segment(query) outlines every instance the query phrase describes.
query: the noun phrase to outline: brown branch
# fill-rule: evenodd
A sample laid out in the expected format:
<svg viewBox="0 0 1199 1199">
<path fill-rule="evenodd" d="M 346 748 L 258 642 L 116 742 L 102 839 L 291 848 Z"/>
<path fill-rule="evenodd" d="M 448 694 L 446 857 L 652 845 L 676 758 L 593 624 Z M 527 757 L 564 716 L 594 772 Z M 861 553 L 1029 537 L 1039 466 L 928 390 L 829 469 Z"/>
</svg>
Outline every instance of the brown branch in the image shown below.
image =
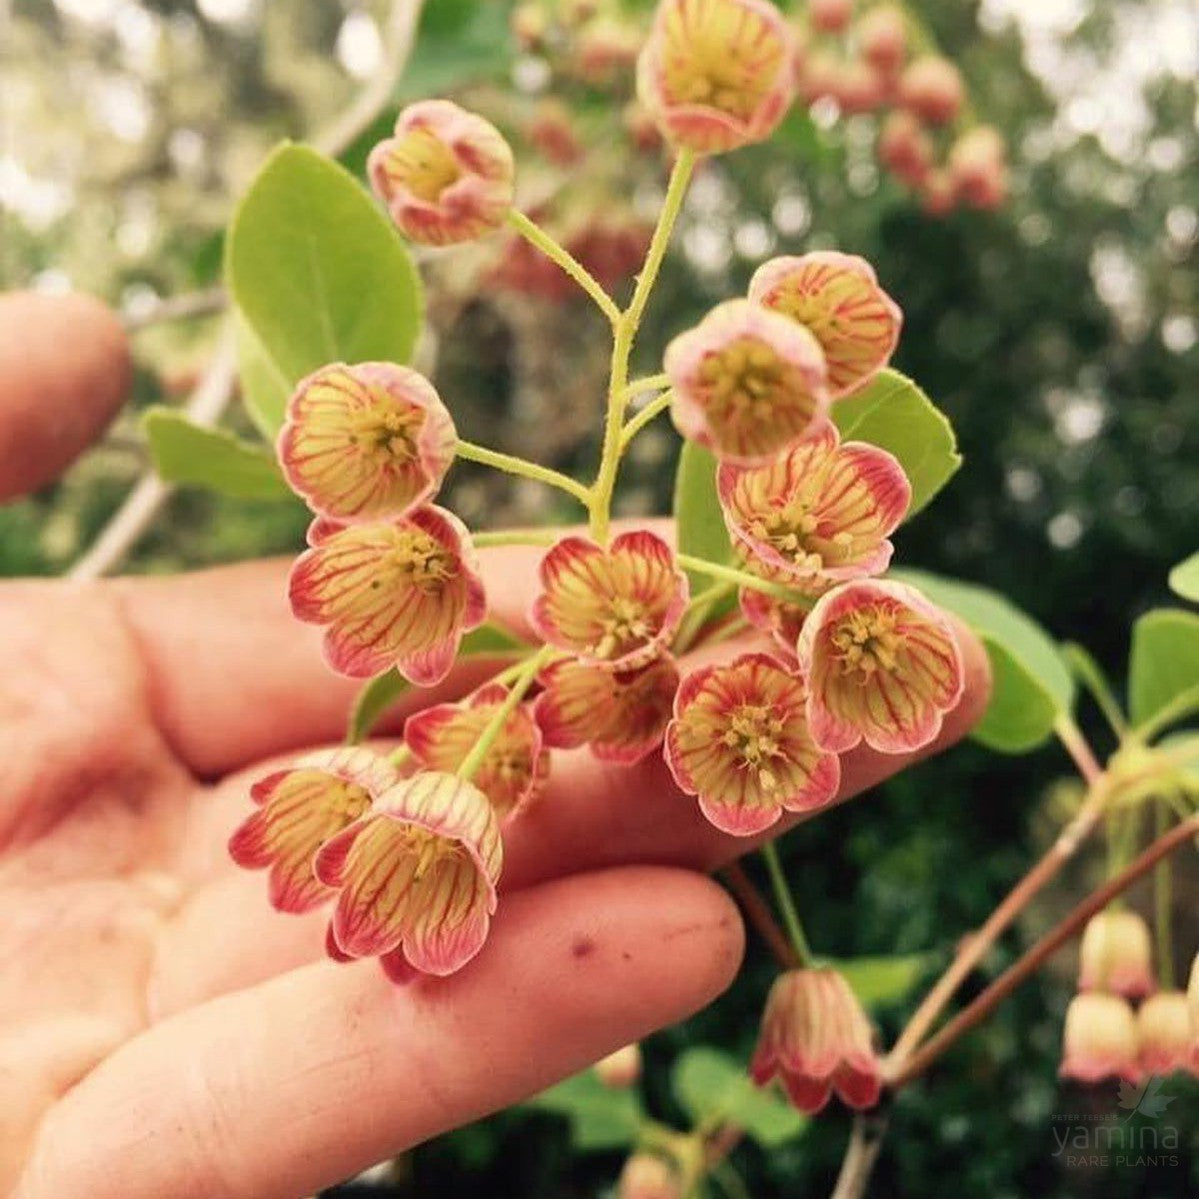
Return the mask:
<svg viewBox="0 0 1199 1199">
<path fill-rule="evenodd" d="M 742 908 L 747 918 L 784 970 L 799 969 L 800 963 L 793 948 L 777 923 L 771 910 L 739 862 L 732 862 L 721 874 Z"/>
<path fill-rule="evenodd" d="M 1042 937 L 1016 962 L 912 1055 L 888 1081 L 893 1090 L 902 1087 L 924 1072 L 948 1047 L 982 1020 L 1001 1002 L 1037 970 L 1050 955 L 1081 930 L 1088 920 L 1157 864 L 1189 840 L 1199 835 L 1199 813 L 1179 824 L 1155 841 L 1127 867 L 1093 892 L 1053 929 Z"/>
<path fill-rule="evenodd" d="M 882 1147 L 890 1120 L 890 1113 L 887 1105 L 870 1112 L 860 1112 L 855 1114 L 851 1135 L 831 1199 L 860 1199 L 864 1195 Z"/>
</svg>

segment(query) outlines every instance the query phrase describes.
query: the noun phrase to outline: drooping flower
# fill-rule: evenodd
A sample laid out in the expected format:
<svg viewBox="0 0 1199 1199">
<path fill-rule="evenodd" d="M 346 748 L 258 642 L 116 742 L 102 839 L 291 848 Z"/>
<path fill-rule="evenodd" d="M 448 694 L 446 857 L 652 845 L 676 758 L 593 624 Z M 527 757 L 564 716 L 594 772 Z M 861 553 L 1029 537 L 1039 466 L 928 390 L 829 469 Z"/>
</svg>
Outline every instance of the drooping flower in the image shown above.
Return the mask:
<svg viewBox="0 0 1199 1199">
<path fill-rule="evenodd" d="M 853 0 L 809 0 L 808 9 L 808 18 L 813 28 L 821 33 L 840 33 L 847 29 L 852 18 Z"/>
<path fill-rule="evenodd" d="M 617 1199 L 683 1199 L 683 1184 L 676 1167 L 662 1157 L 645 1151 L 638 1151 L 627 1160 L 622 1170 L 617 1187 Z"/>
<path fill-rule="evenodd" d="M 808 614 L 808 608 L 744 586 L 739 593 L 739 604 L 742 614 L 750 624 L 772 639 L 774 648 L 784 665 L 790 670 L 797 670 L 796 645 L 799 633 Z"/>
<path fill-rule="evenodd" d="M 346 526 L 318 518 L 308 533 L 313 546 L 294 563 L 289 582 L 290 603 L 297 619 L 327 627 L 324 644 L 326 657 L 333 669 L 351 677 L 370 677 L 394 666 L 408 681 L 430 687 L 448 674 L 463 634 L 483 622 L 487 604 L 466 528 L 452 513 L 430 504 L 392 521 Z"/>
<path fill-rule="evenodd" d="M 320 846 L 370 809 L 373 802 L 399 779 L 398 771 L 384 758 L 360 746 L 321 751 L 299 758 L 291 767 L 271 773 L 253 784 L 250 794 L 257 807 L 230 837 L 229 852 L 235 862 L 248 869 L 269 869 L 268 892 L 270 903 L 280 911 L 302 913 L 318 905 L 331 894 L 313 873 L 313 858 Z"/>
<path fill-rule="evenodd" d="M 960 73 L 954 64 L 940 55 L 925 55 L 912 62 L 899 77 L 898 92 L 900 104 L 920 119 L 934 125 L 945 124 L 955 119 L 965 99 L 965 86 Z"/>
<path fill-rule="evenodd" d="M 977 126 L 960 136 L 951 147 L 948 156 L 949 173 L 957 197 L 973 207 L 985 210 L 992 210 L 1000 206 L 1006 197 L 1008 188 L 1005 142 L 999 131 L 992 126 Z"/>
<path fill-rule="evenodd" d="M 518 705 L 508 716 L 470 781 L 488 797 L 501 821 L 521 808 L 536 792 L 548 773 L 549 759 L 542 752 L 542 734 L 526 706 Z M 432 706 L 406 719 L 403 738 L 422 768 L 451 774 L 462 764 L 509 694 L 506 686 L 489 683 L 462 702 Z"/>
<path fill-rule="evenodd" d="M 401 230 L 413 241 L 439 246 L 473 240 L 499 227 L 512 206 L 515 168 L 511 149 L 499 131 L 486 120 L 448 100 L 433 99 L 412 104 L 399 113 L 393 136 L 376 144 L 367 161 L 370 182 Z"/>
<path fill-rule="evenodd" d="M 1145 1074 L 1167 1075 L 1179 1070 L 1194 1070 L 1192 1050 L 1196 1040 L 1196 1033 L 1193 1029 L 1186 994 L 1180 990 L 1160 991 L 1146 999 L 1137 1010 L 1137 1030 L 1139 1043 L 1138 1064 Z"/>
<path fill-rule="evenodd" d="M 808 685 L 808 718 L 814 742 L 831 752 L 844 752 L 863 741 L 882 753 L 901 753 L 929 744 L 940 730 L 944 713 L 956 706 L 965 682 L 960 650 L 947 617 L 914 588 L 888 580 L 861 580 L 839 585 L 821 597 L 806 618 L 797 643 L 798 665 Z"/>
<path fill-rule="evenodd" d="M 891 454 L 870 444 L 852 442 L 842 443 L 832 422 L 761 467 L 746 468 L 722 463 L 717 474 L 718 495 L 732 539 L 748 558 L 765 565 L 770 576 L 783 579 L 809 594 L 818 594 L 839 582 L 884 572 L 894 550 L 888 536 L 898 527 L 911 501 L 911 488 L 901 466 Z"/>
<path fill-rule="evenodd" d="M 845 978 L 834 969 L 792 970 L 780 976 L 772 986 L 763 1018 L 759 1042 L 750 1065 L 751 1078 L 761 1087 L 777 1076 L 795 1107 L 810 1115 L 823 1109 L 833 1091 L 850 1107 L 864 1110 L 878 1103 L 882 1082 L 881 1064 L 874 1049 L 871 1025 Z"/>
<path fill-rule="evenodd" d="M 1156 989 L 1152 960 L 1151 935 L 1145 920 L 1135 911 L 1108 909 L 1093 916 L 1085 927 L 1080 947 L 1080 969 L 1078 985 L 1080 991 L 1103 991 L 1134 999 L 1142 998 Z"/>
<path fill-rule="evenodd" d="M 830 251 L 818 251 L 799 256 L 780 256 L 761 264 L 751 279 L 748 299 L 799 322 L 813 334 L 824 352 L 829 396 L 834 400 L 859 388 L 886 365 L 897 345 L 902 321 L 901 309 L 879 285 L 873 268 L 861 257 Z"/>
<path fill-rule="evenodd" d="M 680 789 L 697 797 L 704 816 L 720 830 L 738 836 L 757 834 L 775 823 L 783 811 L 811 811 L 833 801 L 840 781 L 839 759 L 816 746 L 806 724 L 804 684 L 767 654 L 749 652 L 726 664 L 701 668 L 684 679 L 676 697 L 674 715 L 666 732 L 665 759 Z"/>
<path fill-rule="evenodd" d="M 1193 1023 L 1197 1034 L 1197 1053 L 1199 1053 L 1199 952 L 1194 957 L 1189 973 L 1187 995 Z M 1196 1064 L 1199 1069 L 1199 1057 Z"/>
<path fill-rule="evenodd" d="M 748 465 L 760 463 L 811 433 L 825 416 L 828 402 L 824 356 L 815 337 L 804 326 L 748 300 L 730 300 L 716 306 L 698 325 L 674 338 L 665 351 L 664 366 L 673 389 L 672 417 L 681 435 L 713 450 L 720 458 Z"/>
<path fill-rule="evenodd" d="M 544 689 L 534 702 L 534 714 L 549 747 L 570 748 L 587 745 L 598 759 L 630 765 L 642 760 L 662 742 L 679 682 L 679 673 L 673 658 L 666 654 L 639 669 L 622 672 L 565 658 L 550 664 L 540 676 Z"/>
<path fill-rule="evenodd" d="M 457 438 L 453 421 L 433 386 L 415 370 L 389 363 L 369 362 L 351 366 L 339 363 L 323 367 L 302 381 L 291 398 L 279 440 L 279 458 L 288 481 L 318 514 L 341 521 L 399 516 L 433 496 L 453 460 Z"/>
<path fill-rule="evenodd" d="M 769 0 L 661 0 L 650 35 L 637 62 L 637 96 L 654 117 L 666 140 L 700 154 L 722 153 L 767 138 L 783 118 L 793 98 L 795 42 L 787 21 Z"/>
<path fill-rule="evenodd" d="M 496 887 L 503 862 L 499 822 L 488 799 L 477 787 L 452 775 L 424 771 L 398 783 L 379 796 L 372 811 L 324 844 L 315 858 L 315 874 L 324 884 L 340 890 L 330 923 L 334 956 L 353 958 L 379 956 L 391 977 L 402 980 L 414 972 L 443 976 L 455 972 L 475 956 L 485 942 L 496 905 Z"/>
<path fill-rule="evenodd" d="M 1108 1077 L 1123 1078 L 1134 1083 L 1139 1081 L 1137 1022 L 1131 1006 L 1123 997 L 1093 992 L 1075 995 L 1067 1009 L 1063 1035 L 1063 1056 L 1058 1075 L 1087 1083 L 1094 1083 Z"/>
<path fill-rule="evenodd" d="M 889 76 L 897 72 L 905 57 L 907 38 L 903 10 L 896 5 L 884 4 L 869 10 L 863 14 L 856 27 L 862 57 L 878 70 Z"/>
<path fill-rule="evenodd" d="M 905 110 L 892 110 L 882 124 L 876 146 L 876 152 L 880 163 L 899 179 L 913 187 L 923 186 L 933 168 L 934 148 L 930 136 L 918 119 Z"/>
<path fill-rule="evenodd" d="M 558 541 L 543 558 L 540 568 L 541 593 L 535 599 L 531 614 L 533 627 L 546 643 L 573 653 L 582 662 L 621 672 L 635 670 L 662 654 L 679 624 L 688 599 L 688 583 L 667 543 L 650 531 L 638 530 L 618 535 L 606 549 L 581 536 L 567 536 Z"/>
<path fill-rule="evenodd" d="M 595 1064 L 594 1069 L 601 1082 L 606 1086 L 613 1089 L 628 1089 L 640 1078 L 642 1069 L 642 1052 L 638 1043 L 634 1042 L 613 1052 Z"/>
</svg>

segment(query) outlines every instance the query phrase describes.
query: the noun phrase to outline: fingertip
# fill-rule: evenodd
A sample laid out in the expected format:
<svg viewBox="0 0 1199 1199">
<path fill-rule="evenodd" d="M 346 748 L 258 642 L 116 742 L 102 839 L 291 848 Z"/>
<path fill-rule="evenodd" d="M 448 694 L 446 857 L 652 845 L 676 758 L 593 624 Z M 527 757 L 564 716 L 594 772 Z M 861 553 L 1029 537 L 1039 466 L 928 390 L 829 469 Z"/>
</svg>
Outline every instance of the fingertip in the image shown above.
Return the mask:
<svg viewBox="0 0 1199 1199">
<path fill-rule="evenodd" d="M 32 292 L 17 292 L 0 296 L 0 503 L 36 490 L 53 481 L 103 432 L 123 403 L 132 383 L 132 367 L 128 340 L 117 316 L 98 300 L 82 294 L 48 295 Z"/>
</svg>

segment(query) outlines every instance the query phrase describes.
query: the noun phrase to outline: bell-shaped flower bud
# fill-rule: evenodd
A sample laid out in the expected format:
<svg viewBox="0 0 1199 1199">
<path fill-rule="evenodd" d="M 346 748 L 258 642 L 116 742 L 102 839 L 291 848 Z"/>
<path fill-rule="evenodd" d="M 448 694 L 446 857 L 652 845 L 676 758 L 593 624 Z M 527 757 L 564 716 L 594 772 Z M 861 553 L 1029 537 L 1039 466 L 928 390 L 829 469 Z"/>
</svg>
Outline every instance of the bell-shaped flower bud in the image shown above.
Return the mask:
<svg viewBox="0 0 1199 1199">
<path fill-rule="evenodd" d="M 373 187 L 399 228 L 412 240 L 422 244 L 443 245 L 473 240 L 500 227 L 512 206 L 514 190 L 514 159 L 507 141 L 491 123 L 450 101 L 437 99 L 418 102 L 400 111 L 393 136 L 376 144 L 368 159 L 367 170 Z"/>
<path fill-rule="evenodd" d="M 698 325 L 674 338 L 665 351 L 664 365 L 673 389 L 672 416 L 679 433 L 711 450 L 721 459 L 745 465 L 759 464 L 813 432 L 822 423 L 828 404 L 826 364 L 819 343 L 808 329 L 783 315 L 744 299 L 720 303 Z"/>
<path fill-rule="evenodd" d="M 681 790 L 697 797 L 702 814 L 716 827 L 735 836 L 761 833 L 775 823 L 783 811 L 799 812 L 818 809 L 834 800 L 841 778 L 838 756 L 822 751 L 808 730 L 803 683 L 767 654 L 749 653 L 727 664 L 704 667 L 685 677 L 676 697 L 674 715 L 666 733 L 665 759 Z"/>
<path fill-rule="evenodd" d="M 1139 1044 L 1136 1018 L 1129 1003 L 1120 996 L 1092 992 L 1076 995 L 1067 1009 L 1063 1037 L 1063 1054 L 1059 1075 L 1090 1084 L 1111 1076 L 1136 1083 L 1142 1077 L 1138 1061 Z"/>
<path fill-rule="evenodd" d="M 660 0 L 651 34 L 637 62 L 637 94 L 669 142 L 700 154 L 722 153 L 767 138 L 779 124 L 793 98 L 795 45 L 791 28 L 776 6 L 768 0 Z"/>
<path fill-rule="evenodd" d="M 922 187 L 932 170 L 934 159 L 934 147 L 928 132 L 914 115 L 904 110 L 895 110 L 888 114 L 881 127 L 876 146 L 876 153 L 880 163 L 897 178 L 912 187 Z"/>
<path fill-rule="evenodd" d="M 834 1091 L 848 1106 L 861 1110 L 877 1104 L 882 1086 L 882 1067 L 875 1050 L 870 1022 L 844 976 L 831 968 L 793 970 L 780 976 L 771 989 L 764 1014 L 758 1045 L 751 1061 L 750 1074 L 759 1086 L 778 1076 L 793 1105 L 809 1115 L 821 1111 Z"/>
<path fill-rule="evenodd" d="M 327 899 L 331 892 L 313 873 L 313 858 L 322 845 L 368 811 L 376 799 L 400 778 L 395 768 L 386 759 L 360 746 L 306 754 L 289 767 L 272 773 L 252 784 L 250 795 L 256 807 L 230 838 L 229 851 L 235 862 L 248 869 L 269 869 L 268 890 L 270 904 L 282 912 L 303 913 Z"/>
<path fill-rule="evenodd" d="M 928 124 L 941 125 L 954 121 L 965 99 L 965 86 L 960 73 L 954 64 L 947 59 L 937 55 L 927 55 L 913 61 L 901 74 L 898 85 L 899 104 Z"/>
<path fill-rule="evenodd" d="M 940 731 L 944 713 L 956 706 L 964 687 L 964 669 L 959 646 L 946 616 L 914 588 L 888 580 L 863 580 L 840 585 L 819 599 L 802 626 L 797 643 L 798 663 L 808 687 L 808 719 L 814 741 L 826 750 L 842 753 L 863 741 L 882 753 L 903 753 L 930 743 Z"/>
<path fill-rule="evenodd" d="M 634 1085 L 641 1076 L 642 1066 L 642 1055 L 640 1045 L 634 1042 L 619 1049 L 597 1062 L 594 1067 L 597 1076 L 604 1085 L 613 1089 L 626 1089 Z"/>
<path fill-rule="evenodd" d="M 856 28 L 861 55 L 884 75 L 890 77 L 898 71 L 904 60 L 907 46 L 906 25 L 902 9 L 892 4 L 883 4 L 866 11 L 857 23 Z"/>
<path fill-rule="evenodd" d="M 800 256 L 782 256 L 763 263 L 752 276 L 748 299 L 794 320 L 812 333 L 822 350 L 826 364 L 828 395 L 834 400 L 863 386 L 888 363 L 898 341 L 903 316 L 898 306 L 879 285 L 873 268 L 862 258 L 833 251 L 818 251 Z"/>
<path fill-rule="evenodd" d="M 991 210 L 998 208 L 1007 197 L 1008 183 L 1005 142 L 1001 134 L 993 126 L 978 126 L 961 135 L 950 148 L 948 159 L 949 174 L 957 197 L 967 204 L 978 209 Z"/>
<path fill-rule="evenodd" d="M 808 19 L 813 29 L 823 33 L 835 34 L 845 31 L 849 26 L 853 13 L 853 0 L 809 0 L 808 9 Z"/>
<path fill-rule="evenodd" d="M 290 485 L 320 515 L 344 521 L 400 516 L 433 497 L 453 459 L 457 438 L 452 418 L 433 386 L 421 374 L 404 366 L 374 362 L 348 366 L 340 363 L 323 367 L 301 382 L 290 400 L 278 447 L 280 462 Z"/>
<path fill-rule="evenodd" d="M 415 685 L 430 686 L 446 677 L 464 633 L 484 622 L 486 611 L 485 595 L 466 527 L 450 512 L 429 504 L 393 521 L 346 526 L 318 518 L 308 533 L 313 547 L 299 557 L 291 570 L 288 596 L 297 619 L 326 627 L 324 647 L 326 657 L 333 670 L 351 677 L 370 677 L 394 667 Z"/>
<path fill-rule="evenodd" d="M 323 883 L 340 891 L 330 924 L 331 948 L 337 958 L 379 957 L 390 976 L 400 982 L 414 972 L 442 976 L 456 972 L 482 949 L 496 905 L 496 887 L 503 863 L 499 823 L 489 800 L 477 787 L 452 775 L 427 772 L 399 782 L 382 794 L 370 812 L 323 845 L 316 856 L 315 873 Z"/>
<path fill-rule="evenodd" d="M 644 1152 L 637 1152 L 626 1161 L 617 1186 L 617 1199 L 683 1199 L 683 1185 L 675 1166 L 660 1156 Z"/>
<path fill-rule="evenodd" d="M 1158 991 L 1142 1003 L 1137 1012 L 1137 1029 L 1139 1041 L 1138 1064 L 1145 1074 L 1167 1075 L 1179 1070 L 1196 1070 L 1192 1053 L 1198 1039 L 1192 1023 L 1186 994 L 1180 990 Z"/>
<path fill-rule="evenodd" d="M 1080 946 L 1080 967 L 1078 985 L 1080 991 L 1103 991 L 1134 999 L 1144 997 L 1156 989 L 1152 963 L 1152 940 L 1146 921 L 1136 912 L 1120 909 L 1108 909 L 1093 916 L 1085 927 Z"/>
</svg>

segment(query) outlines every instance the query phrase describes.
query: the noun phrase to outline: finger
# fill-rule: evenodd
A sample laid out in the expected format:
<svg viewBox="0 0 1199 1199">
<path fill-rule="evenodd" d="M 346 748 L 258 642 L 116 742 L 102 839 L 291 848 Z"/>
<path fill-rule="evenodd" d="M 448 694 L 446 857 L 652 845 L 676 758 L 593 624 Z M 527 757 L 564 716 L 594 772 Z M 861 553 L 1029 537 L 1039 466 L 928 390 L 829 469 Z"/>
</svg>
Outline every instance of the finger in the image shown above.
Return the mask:
<svg viewBox="0 0 1199 1199">
<path fill-rule="evenodd" d="M 78 293 L 58 296 L 19 292 L 0 296 L 0 503 L 35 490 L 55 480 L 103 431 L 122 404 L 130 388 L 132 373 L 128 343 L 117 317 L 98 301 Z"/>
<path fill-rule="evenodd" d="M 63 1100 L 45 1121 L 15 1199 L 46 1199 L 85 1194 L 91 1199 L 287 1199 L 330 1185 L 391 1153 L 526 1097 L 620 1046 L 691 1013 L 728 986 L 740 960 L 743 933 L 736 912 L 718 887 L 690 873 L 633 868 L 555 882 L 518 895 L 502 908 L 492 937 L 479 959 L 451 979 L 407 988 L 392 987 L 373 963 L 313 965 L 190 1011 L 155 1027 L 110 1058 Z"/>
<path fill-rule="evenodd" d="M 735 838 L 718 831 L 701 816 L 696 801 L 678 791 L 658 753 L 636 767 L 609 766 L 582 752 L 557 755 L 546 791 L 506 832 L 502 887 L 506 895 L 545 880 L 577 872 L 643 861 L 706 871 L 714 869 L 820 812 L 787 816 L 760 838 Z M 325 913 L 318 911 L 299 918 L 273 912 L 266 906 L 262 876 L 235 868 L 224 850 L 229 833 L 245 815 L 251 774 L 230 777 L 196 806 L 186 840 L 190 850 L 187 867 L 194 878 L 208 879 L 185 904 L 161 940 L 152 982 L 154 1001 L 160 1011 L 170 1012 L 323 956 Z M 947 716 L 940 735 L 930 746 L 906 755 L 884 755 L 862 748 L 842 756 L 842 783 L 836 802 L 846 802 L 923 758 L 942 751 L 964 736 L 986 709 L 990 674 L 984 650 L 968 631 L 959 627 L 967 682 L 961 702 Z"/>
</svg>

